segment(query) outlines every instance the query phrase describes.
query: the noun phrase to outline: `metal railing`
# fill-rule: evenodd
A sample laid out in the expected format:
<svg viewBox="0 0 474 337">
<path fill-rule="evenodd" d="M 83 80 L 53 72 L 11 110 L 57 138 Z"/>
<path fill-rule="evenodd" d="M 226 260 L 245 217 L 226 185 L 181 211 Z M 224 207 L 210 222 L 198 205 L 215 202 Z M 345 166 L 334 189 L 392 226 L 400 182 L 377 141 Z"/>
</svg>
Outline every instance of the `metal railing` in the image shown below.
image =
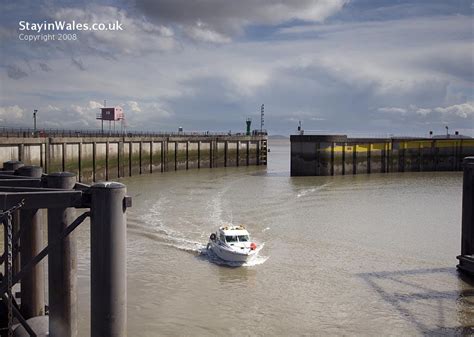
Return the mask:
<svg viewBox="0 0 474 337">
<path fill-rule="evenodd" d="M 362 138 L 392 139 L 425 139 L 430 138 L 434 139 L 443 138 L 470 138 L 470 136 L 461 136 L 457 134 L 445 135 L 431 135 L 428 133 L 424 134 L 406 133 L 381 133 L 371 132 L 347 131 L 338 131 L 316 130 L 308 130 L 304 129 L 293 133 L 295 135 L 313 135 L 336 136 L 346 136 L 353 139 Z"/>
<path fill-rule="evenodd" d="M 244 136 L 246 132 L 230 132 L 190 131 L 179 131 L 175 132 L 171 131 L 120 131 L 93 129 L 65 129 L 43 128 L 35 130 L 30 128 L 12 127 L 4 127 L 0 127 L 0 137 L 11 138 L 35 138 L 58 137 L 140 137 L 178 137 L 182 136 L 191 137 L 206 137 L 229 136 Z M 251 135 L 267 135 L 266 131 L 262 132 L 258 131 L 254 131 Z"/>
</svg>

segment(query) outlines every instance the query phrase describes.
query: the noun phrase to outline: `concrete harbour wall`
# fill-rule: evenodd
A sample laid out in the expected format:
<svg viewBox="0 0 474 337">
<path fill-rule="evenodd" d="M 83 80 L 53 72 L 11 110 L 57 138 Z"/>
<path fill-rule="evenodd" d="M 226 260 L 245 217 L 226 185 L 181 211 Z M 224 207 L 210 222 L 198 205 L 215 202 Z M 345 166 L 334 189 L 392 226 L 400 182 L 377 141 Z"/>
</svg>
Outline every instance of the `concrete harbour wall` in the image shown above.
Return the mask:
<svg viewBox="0 0 474 337">
<path fill-rule="evenodd" d="M 464 138 L 445 138 L 441 139 L 427 138 L 348 138 L 344 135 L 335 136 L 315 135 L 291 135 L 291 176 L 319 176 L 376 173 L 399 172 L 432 171 L 461 171 L 463 157 L 474 156 L 474 139 Z"/>
<path fill-rule="evenodd" d="M 65 171 L 76 173 L 79 181 L 88 182 L 102 180 L 109 180 L 127 176 L 156 172 L 163 172 L 177 170 L 255 165 L 266 165 L 267 159 L 267 137 L 262 135 L 254 136 L 243 136 L 204 136 L 158 137 L 61 137 L 35 138 L 6 138 L 0 137 L 0 161 L 19 160 L 26 165 L 37 165 L 43 167 L 45 173 Z"/>
</svg>

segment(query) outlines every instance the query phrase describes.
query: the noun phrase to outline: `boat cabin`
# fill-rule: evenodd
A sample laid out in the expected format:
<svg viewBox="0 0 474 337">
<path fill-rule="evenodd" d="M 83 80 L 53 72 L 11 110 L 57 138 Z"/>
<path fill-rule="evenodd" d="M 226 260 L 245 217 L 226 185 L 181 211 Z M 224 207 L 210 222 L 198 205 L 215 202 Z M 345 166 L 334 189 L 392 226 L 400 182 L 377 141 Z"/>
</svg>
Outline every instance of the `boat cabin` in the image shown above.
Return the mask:
<svg viewBox="0 0 474 337">
<path fill-rule="evenodd" d="M 242 226 L 223 226 L 219 228 L 219 240 L 222 242 L 226 242 L 231 245 L 233 245 L 237 243 L 246 243 L 250 242 L 250 237 L 248 231 Z"/>
</svg>

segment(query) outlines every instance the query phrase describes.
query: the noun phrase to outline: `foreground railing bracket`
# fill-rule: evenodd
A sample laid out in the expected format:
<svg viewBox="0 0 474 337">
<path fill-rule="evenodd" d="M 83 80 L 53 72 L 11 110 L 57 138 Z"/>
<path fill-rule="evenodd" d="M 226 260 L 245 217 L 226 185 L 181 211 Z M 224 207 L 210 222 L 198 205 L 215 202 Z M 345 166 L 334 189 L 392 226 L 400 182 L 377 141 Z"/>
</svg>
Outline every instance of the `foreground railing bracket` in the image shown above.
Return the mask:
<svg viewBox="0 0 474 337">
<path fill-rule="evenodd" d="M 10 170 L 0 172 L 0 219 L 4 225 L 5 252 L 1 255 L 0 260 L 4 265 L 4 275 L 0 274 L 0 292 L 1 302 L 7 306 L 8 318 L 8 332 L 12 333 L 14 316 L 29 336 L 34 336 L 38 333 L 48 333 L 52 337 L 77 337 L 77 256 L 74 230 L 90 216 L 91 222 L 91 336 L 126 336 L 126 209 L 132 206 L 132 198 L 126 195 L 126 186 L 119 183 L 97 183 L 91 186 L 76 182 L 76 174 L 65 172 L 43 175 L 41 168 L 32 166 L 23 166 L 16 161 L 4 166 Z M 35 324 L 30 325 L 28 320 L 45 314 L 43 260 L 48 256 L 49 331 L 34 331 Z M 13 287 L 21 281 L 21 304 L 18 308 L 13 295 Z M 46 247 L 42 242 L 42 233 L 43 225 L 48 225 L 48 243 Z M 21 258 L 21 270 L 14 272 L 14 259 L 18 254 Z M 13 228 L 13 215 L 19 213 L 20 228 Z M 43 224 L 43 218 L 38 213 L 43 209 L 48 209 L 47 223 Z M 74 209 L 91 208 L 74 219 Z"/>
</svg>

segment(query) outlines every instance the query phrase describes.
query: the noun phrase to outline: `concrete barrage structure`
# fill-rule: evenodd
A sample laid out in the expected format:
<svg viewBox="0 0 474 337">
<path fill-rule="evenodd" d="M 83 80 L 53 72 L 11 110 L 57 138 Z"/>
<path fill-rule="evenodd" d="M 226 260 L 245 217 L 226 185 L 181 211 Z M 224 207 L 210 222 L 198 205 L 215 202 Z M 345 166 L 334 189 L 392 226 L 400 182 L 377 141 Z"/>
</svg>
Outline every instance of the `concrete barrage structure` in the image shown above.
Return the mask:
<svg viewBox="0 0 474 337">
<path fill-rule="evenodd" d="M 207 135 L 197 136 L 158 136 L 130 137 L 126 136 L 116 137 L 59 137 L 37 138 L 0 138 L 0 161 L 19 160 L 28 165 L 42 166 L 46 173 L 62 171 L 74 172 L 80 182 L 107 180 L 146 173 L 203 168 L 227 167 L 255 165 L 267 165 L 267 135 L 258 135 L 247 136 L 242 135 L 222 136 Z"/>
<path fill-rule="evenodd" d="M 435 171 L 457 171 L 462 170 L 462 161 L 464 157 L 474 156 L 474 139 L 464 138 L 349 138 L 345 135 L 293 135 L 290 137 L 291 143 L 291 176 L 321 176 L 396 172 Z"/>
</svg>

